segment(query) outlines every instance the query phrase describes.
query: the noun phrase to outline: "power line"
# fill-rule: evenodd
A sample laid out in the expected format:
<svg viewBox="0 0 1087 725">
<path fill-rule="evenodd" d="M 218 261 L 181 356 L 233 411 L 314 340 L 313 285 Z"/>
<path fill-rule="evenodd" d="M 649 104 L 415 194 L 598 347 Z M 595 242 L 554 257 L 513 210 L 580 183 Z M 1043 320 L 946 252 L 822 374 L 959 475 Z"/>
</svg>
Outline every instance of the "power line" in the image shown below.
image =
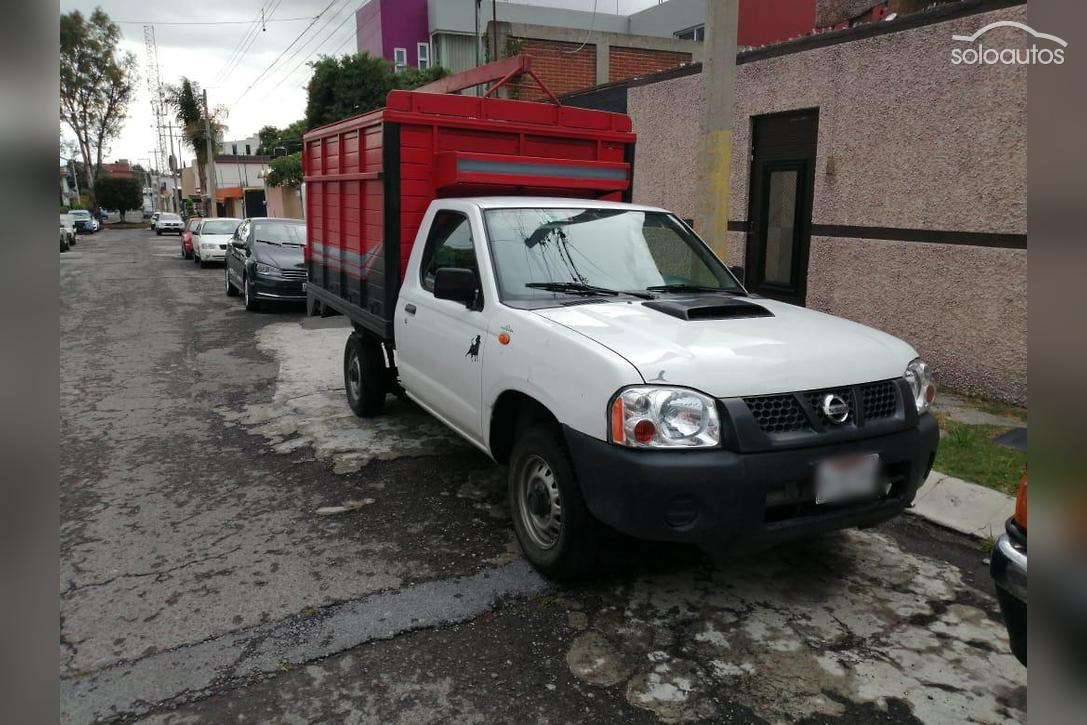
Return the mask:
<svg viewBox="0 0 1087 725">
<path fill-rule="evenodd" d="M 232 54 L 232 57 L 216 75 L 223 78 L 236 69 L 259 35 L 257 28 L 271 16 L 277 11 L 282 0 L 276 0 L 265 13 L 266 6 L 261 6 L 260 16 L 254 19 L 253 23 Z"/>
<path fill-rule="evenodd" d="M 348 13 L 341 19 L 340 23 L 319 42 L 317 46 L 300 60 L 292 69 L 282 76 L 279 82 L 268 91 L 270 93 L 275 90 L 294 74 L 311 58 L 345 25 L 347 21 L 353 19 L 355 15 L 355 10 L 351 6 L 351 0 L 348 0 L 343 7 L 349 8 Z M 321 29 L 322 31 L 330 25 L 334 20 L 334 14 L 325 24 Z M 317 38 L 321 31 L 319 31 L 306 43 L 306 47 Z M 294 58 L 296 53 L 287 62 Z"/>
<path fill-rule="evenodd" d="M 120 24 L 158 25 L 167 26 L 206 26 L 229 25 L 240 25 L 249 24 L 255 22 L 273 23 L 296 22 L 314 19 L 314 16 L 304 16 L 300 17 L 275 19 L 267 18 L 263 21 L 235 20 L 213 21 L 144 21 L 122 20 L 111 21 Z"/>
<path fill-rule="evenodd" d="M 337 0 L 331 0 L 311 22 L 287 47 L 274 61 L 263 71 L 256 78 L 234 102 L 238 104 L 249 92 L 279 61 L 302 37 L 313 26 Z"/>
</svg>

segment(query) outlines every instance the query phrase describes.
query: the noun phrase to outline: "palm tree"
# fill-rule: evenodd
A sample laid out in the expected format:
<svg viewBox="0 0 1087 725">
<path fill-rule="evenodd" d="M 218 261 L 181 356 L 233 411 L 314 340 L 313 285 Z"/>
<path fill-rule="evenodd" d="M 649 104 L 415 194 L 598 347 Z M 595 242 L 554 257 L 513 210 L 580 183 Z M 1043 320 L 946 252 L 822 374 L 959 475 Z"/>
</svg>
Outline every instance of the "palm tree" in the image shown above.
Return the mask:
<svg viewBox="0 0 1087 725">
<path fill-rule="evenodd" d="M 196 153 L 197 169 L 201 187 L 206 195 L 208 189 L 206 169 L 208 160 L 207 155 L 207 129 L 200 85 L 183 76 L 179 85 L 168 85 L 165 89 L 164 102 L 175 111 L 175 116 L 188 142 Z M 210 127 L 213 135 L 212 144 L 214 148 L 221 139 L 223 126 L 219 119 L 225 114 L 225 109 L 217 108 L 210 118 Z"/>
</svg>

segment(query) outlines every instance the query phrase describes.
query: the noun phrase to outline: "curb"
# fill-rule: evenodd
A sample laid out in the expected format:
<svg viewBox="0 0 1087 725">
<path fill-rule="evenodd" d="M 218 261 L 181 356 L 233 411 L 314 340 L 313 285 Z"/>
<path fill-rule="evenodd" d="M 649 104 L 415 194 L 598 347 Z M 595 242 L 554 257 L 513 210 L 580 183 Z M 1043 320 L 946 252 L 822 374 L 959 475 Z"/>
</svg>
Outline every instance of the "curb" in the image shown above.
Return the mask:
<svg viewBox="0 0 1087 725">
<path fill-rule="evenodd" d="M 954 531 L 979 539 L 996 538 L 1004 531 L 1006 519 L 1014 512 L 1014 498 L 1003 493 L 938 472 L 933 470 L 920 488 L 912 505 L 906 512 Z"/>
</svg>

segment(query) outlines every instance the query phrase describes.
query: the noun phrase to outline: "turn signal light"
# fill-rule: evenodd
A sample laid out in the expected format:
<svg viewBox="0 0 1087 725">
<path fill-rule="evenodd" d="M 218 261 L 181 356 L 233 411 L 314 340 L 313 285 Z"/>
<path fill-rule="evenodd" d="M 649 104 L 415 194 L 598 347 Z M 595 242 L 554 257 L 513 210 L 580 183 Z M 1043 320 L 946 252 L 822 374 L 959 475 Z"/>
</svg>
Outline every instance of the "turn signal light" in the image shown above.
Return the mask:
<svg viewBox="0 0 1087 725">
<path fill-rule="evenodd" d="M 1025 470 L 1021 477 L 1016 498 L 1014 520 L 1017 526 L 1025 531 L 1027 528 L 1027 519 L 1028 477 Z"/>
</svg>

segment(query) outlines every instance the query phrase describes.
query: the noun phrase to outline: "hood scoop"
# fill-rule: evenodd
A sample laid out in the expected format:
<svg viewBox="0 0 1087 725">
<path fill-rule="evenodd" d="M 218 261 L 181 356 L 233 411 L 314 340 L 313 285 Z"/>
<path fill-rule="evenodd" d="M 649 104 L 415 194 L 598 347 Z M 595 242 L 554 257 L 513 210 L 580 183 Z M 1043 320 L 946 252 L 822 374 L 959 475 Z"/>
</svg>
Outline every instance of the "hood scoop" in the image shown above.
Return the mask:
<svg viewBox="0 0 1087 725">
<path fill-rule="evenodd" d="M 692 321 L 773 317 L 773 313 L 763 306 L 731 296 L 719 295 L 712 296 L 703 295 L 696 297 L 648 301 L 641 304 L 647 307 L 682 320 Z"/>
</svg>

